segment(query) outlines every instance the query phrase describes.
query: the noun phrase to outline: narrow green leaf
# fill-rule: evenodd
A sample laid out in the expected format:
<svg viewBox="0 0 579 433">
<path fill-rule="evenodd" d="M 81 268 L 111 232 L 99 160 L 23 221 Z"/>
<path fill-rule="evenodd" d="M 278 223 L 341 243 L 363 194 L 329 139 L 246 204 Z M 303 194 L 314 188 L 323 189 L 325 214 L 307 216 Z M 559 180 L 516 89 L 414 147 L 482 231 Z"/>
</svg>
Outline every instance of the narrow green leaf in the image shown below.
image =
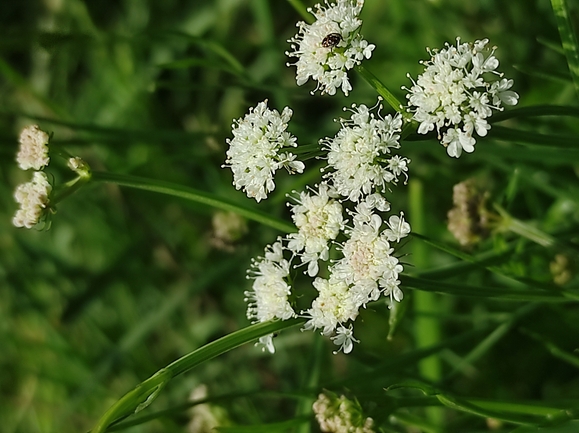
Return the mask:
<svg viewBox="0 0 579 433">
<path fill-rule="evenodd" d="M 526 144 L 533 144 L 547 146 L 554 148 L 570 148 L 575 149 L 579 148 L 579 141 L 577 136 L 550 135 L 540 134 L 535 132 L 518 130 L 510 128 L 494 125 L 489 133 L 493 139 L 496 139 Z"/>
<path fill-rule="evenodd" d="M 115 127 L 102 126 L 95 124 L 82 123 L 47 117 L 28 114 L 26 113 L 17 112 L 13 114 L 37 121 L 68 127 L 75 131 L 81 131 L 98 137 L 99 141 L 106 140 L 118 144 L 127 144 L 134 141 L 156 141 L 163 142 L 170 141 L 182 143 L 208 136 L 206 132 L 185 132 L 177 130 L 168 130 L 156 129 L 152 130 L 142 129 L 115 128 Z M 89 140 L 85 144 L 92 144 Z"/>
<path fill-rule="evenodd" d="M 473 364 L 485 354 L 508 333 L 521 318 L 529 314 L 538 308 L 542 304 L 534 303 L 532 304 L 525 305 L 512 314 L 511 314 L 509 319 L 502 323 L 496 328 L 486 337 L 475 346 L 466 356 L 462 358 L 460 362 L 454 365 L 452 370 L 444 379 L 445 382 L 461 371 L 467 366 Z"/>
<path fill-rule="evenodd" d="M 213 53 L 218 57 L 225 61 L 229 66 L 231 72 L 237 75 L 245 75 L 245 69 L 242 63 L 238 61 L 236 57 L 223 46 L 213 40 L 188 34 L 184 32 L 176 31 L 172 31 L 167 33 L 180 37 L 185 38 L 194 44 L 208 51 Z M 207 61 L 210 65 L 211 61 Z M 217 65 L 217 62 L 213 63 Z"/>
<path fill-rule="evenodd" d="M 542 290 L 549 292 L 556 293 L 567 298 L 579 300 L 579 294 L 573 292 L 565 291 L 551 284 L 547 284 L 530 279 L 512 275 L 499 266 L 492 266 L 493 261 L 498 257 L 506 257 L 506 254 L 498 253 L 496 257 L 492 255 L 487 257 L 483 256 L 480 258 L 484 261 L 479 262 L 478 258 L 443 243 L 431 239 L 417 233 L 412 233 L 412 236 L 421 239 L 425 242 L 462 260 L 468 262 L 474 267 L 483 268 L 496 274 L 517 282 L 524 286 L 536 289 L 541 289 L 532 293 L 540 294 Z M 551 236 L 537 230 L 534 234 L 537 238 L 536 240 L 539 245 L 545 246 L 545 242 L 549 241 L 549 245 L 557 245 L 562 248 L 566 248 L 566 244 L 560 242 Z M 524 229 L 527 236 L 530 229 L 527 225 L 520 221 L 513 219 L 506 228 L 511 228 L 514 233 L 522 235 Z M 417 274 L 413 276 L 428 279 L 438 278 L 446 276 L 452 276 L 447 272 L 440 275 L 435 272 L 431 274 L 428 272 Z M 520 290 L 506 289 L 500 289 L 501 293 L 505 293 L 505 290 L 510 290 L 514 293 L 524 293 Z M 446 285 L 447 283 L 440 282 L 441 285 Z M 465 294 L 463 296 L 470 296 Z"/>
<path fill-rule="evenodd" d="M 579 188 L 566 184 L 554 184 L 558 179 L 544 176 L 544 172 L 538 171 L 525 165 L 518 164 L 514 167 L 510 161 L 505 161 L 502 154 L 491 151 L 481 148 L 481 150 L 489 164 L 494 166 L 504 172 L 511 174 L 514 168 L 519 172 L 518 175 L 520 180 L 551 197 L 562 200 L 566 199 L 575 202 L 579 196 Z M 549 161 L 549 155 L 542 155 L 535 150 L 532 152 L 526 152 L 529 154 L 539 153 L 539 156 L 544 156 L 542 162 L 544 164 Z M 525 152 L 519 152 L 517 157 L 519 160 L 523 159 L 527 156 Z M 569 156 L 567 156 L 567 163 L 570 164 L 579 159 L 579 152 L 577 152 L 577 159 L 569 160 Z M 556 152 L 548 151 L 547 153 L 554 155 L 559 154 Z"/>
<path fill-rule="evenodd" d="M 430 291 L 443 294 L 464 297 L 474 297 L 500 299 L 505 300 L 531 302 L 535 301 L 550 302 L 568 302 L 573 300 L 561 293 L 531 289 L 521 290 L 504 287 L 490 286 L 486 287 L 482 287 L 438 281 L 416 278 L 405 275 L 400 275 L 401 285 L 418 290 Z"/>
<path fill-rule="evenodd" d="M 454 410 L 485 418 L 492 418 L 519 425 L 529 426 L 533 426 L 546 421 L 551 417 L 547 416 L 540 417 L 539 413 L 530 413 L 537 416 L 530 416 L 526 410 L 521 416 L 520 412 L 513 411 L 513 405 L 509 401 L 509 411 L 505 411 L 501 410 L 501 403 L 495 401 L 491 409 L 475 404 L 473 399 L 459 397 L 443 391 L 420 381 L 414 380 L 406 380 L 390 386 L 386 391 L 397 389 L 410 388 L 418 389 L 428 396 L 434 396 L 444 405 Z M 550 413 L 551 416 L 558 414 L 562 410 L 556 410 Z"/>
<path fill-rule="evenodd" d="M 579 107 L 551 105 L 538 105 L 534 106 L 522 107 L 507 110 L 493 114 L 493 116 L 489 119 L 489 123 L 493 124 L 507 119 L 523 117 L 557 116 L 579 117 Z"/>
<path fill-rule="evenodd" d="M 291 319 L 284 321 L 273 321 L 261 323 L 249 326 L 245 328 L 227 335 L 196 350 L 165 367 L 169 370 L 176 376 L 189 370 L 199 364 L 215 357 L 241 345 L 255 340 L 263 336 L 277 332 L 288 328 L 297 326 L 305 323 L 305 319 Z"/>
<path fill-rule="evenodd" d="M 229 66 L 219 62 L 201 58 L 188 58 L 184 59 L 181 59 L 165 63 L 158 64 L 157 67 L 164 69 L 185 69 L 197 67 L 220 70 L 229 73 L 233 75 L 238 75 L 239 72 Z"/>
<path fill-rule="evenodd" d="M 545 427 L 518 427 L 510 433 L 577 433 L 579 430 L 579 420 L 572 420 L 563 424 L 555 426 Z"/>
<path fill-rule="evenodd" d="M 556 19 L 562 44 L 573 81 L 578 98 L 579 96 L 579 46 L 570 17 L 570 10 L 566 0 L 551 0 L 551 3 Z"/>
<path fill-rule="evenodd" d="M 525 334 L 542 344 L 548 352 L 549 352 L 555 357 L 579 369 L 579 357 L 562 349 L 557 345 L 543 336 L 537 333 L 525 328 L 521 328 L 521 332 Z"/>
<path fill-rule="evenodd" d="M 112 183 L 122 186 L 154 192 L 181 198 L 213 207 L 219 209 L 236 213 L 246 218 L 287 233 L 295 231 L 295 227 L 291 224 L 260 211 L 255 210 L 238 205 L 232 202 L 209 193 L 204 192 L 191 188 L 168 182 L 135 176 L 103 172 L 92 172 L 92 179 L 98 181 Z"/>
<path fill-rule="evenodd" d="M 257 425 L 246 426 L 216 427 L 215 430 L 219 432 L 230 433 L 257 433 L 264 432 L 262 433 L 279 432 L 287 432 L 288 430 L 310 422 L 313 416 L 304 416 L 302 417 L 297 417 L 290 420 L 280 422 Z"/>
<path fill-rule="evenodd" d="M 526 416 L 519 416 L 511 414 L 506 414 L 498 411 L 494 411 L 486 409 L 471 403 L 467 400 L 449 395 L 449 394 L 436 394 L 439 401 L 446 406 L 452 409 L 485 418 L 492 418 L 515 424 L 530 426 L 536 425 Z"/>
<path fill-rule="evenodd" d="M 391 375 L 405 369 L 423 359 L 441 351 L 447 349 L 463 344 L 472 340 L 478 340 L 486 328 L 480 329 L 471 330 L 454 337 L 445 339 L 438 344 L 427 348 L 417 349 L 404 353 L 381 362 L 377 365 L 373 365 L 370 371 L 361 372 L 357 372 L 346 378 L 323 384 L 326 388 L 349 387 L 365 383 L 374 384 L 378 378 Z"/>
<path fill-rule="evenodd" d="M 383 97 L 386 102 L 397 112 L 400 112 L 403 116 L 408 117 L 412 116 L 404 110 L 401 103 L 390 91 L 376 76 L 361 65 L 358 65 L 354 68 L 361 76 L 371 87 L 375 89 L 378 94 Z"/>
<path fill-rule="evenodd" d="M 432 423 L 427 420 L 410 414 L 405 412 L 397 412 L 391 415 L 391 420 L 398 424 L 398 423 L 412 428 L 413 429 L 408 431 L 419 431 L 425 433 L 446 433 L 441 427 L 436 426 Z"/>
<path fill-rule="evenodd" d="M 161 410 L 144 415 L 140 415 L 124 421 L 115 424 L 107 428 L 107 432 L 118 431 L 146 423 L 153 420 L 165 417 L 174 417 L 186 411 L 192 407 L 198 405 L 225 402 L 229 402 L 234 400 L 243 398 L 268 399 L 275 398 L 294 399 L 300 401 L 309 400 L 310 394 L 304 395 L 269 391 L 261 389 L 257 389 L 253 391 L 230 393 L 210 397 L 199 400 L 191 401 L 177 405 L 173 405 L 168 409 Z M 309 407 L 311 408 L 311 402 Z"/>
<path fill-rule="evenodd" d="M 287 0 L 290 4 L 299 14 L 306 23 L 311 24 L 314 22 L 315 18 L 312 14 L 308 13 L 306 6 L 304 5 L 302 1 L 298 0 Z"/>
<path fill-rule="evenodd" d="M 53 113 L 60 117 L 65 118 L 69 117 L 68 113 L 63 108 L 56 104 L 50 99 L 45 97 L 35 90 L 31 84 L 31 82 L 25 78 L 7 62 L 0 56 L 0 76 L 4 77 L 6 81 L 10 83 L 24 93 L 29 96 L 31 100 L 38 102 L 46 111 Z"/>
<path fill-rule="evenodd" d="M 553 68 L 549 67 L 542 67 L 538 65 L 513 65 L 514 69 L 521 72 L 523 74 L 540 79 L 546 81 L 552 81 L 558 83 L 566 84 L 570 84 L 572 81 L 567 68 L 563 68 L 554 70 Z"/>
<path fill-rule="evenodd" d="M 303 324 L 306 320 L 300 319 L 292 319 L 285 321 L 271 321 L 252 325 L 227 335 L 204 346 L 180 358 L 159 371 L 126 394 L 111 407 L 101 418 L 91 433 L 102 433 L 106 431 L 108 426 L 134 413 L 142 408 L 144 404 L 148 406 L 158 394 L 161 389 L 173 378 L 189 370 L 202 363 L 258 338 L 288 328 Z"/>
</svg>

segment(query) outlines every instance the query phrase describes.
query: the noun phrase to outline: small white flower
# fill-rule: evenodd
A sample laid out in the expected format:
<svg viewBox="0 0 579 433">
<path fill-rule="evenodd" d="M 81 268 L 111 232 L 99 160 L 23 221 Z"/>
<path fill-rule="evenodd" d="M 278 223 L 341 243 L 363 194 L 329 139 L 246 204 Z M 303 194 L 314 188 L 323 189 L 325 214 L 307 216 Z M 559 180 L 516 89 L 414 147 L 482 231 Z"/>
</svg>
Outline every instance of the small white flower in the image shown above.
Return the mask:
<svg viewBox="0 0 579 433">
<path fill-rule="evenodd" d="M 49 201 L 49 197 L 52 187 L 49 183 L 45 172 L 34 172 L 32 181 L 19 185 L 16 189 L 14 195 L 16 201 L 20 204 L 20 208 L 16 213 L 13 219 L 13 224 L 17 227 L 22 227 L 31 228 L 38 223 L 48 207 Z"/>
<path fill-rule="evenodd" d="M 254 322 L 263 322 L 274 319 L 286 320 L 296 316 L 288 300 L 288 298 L 291 292 L 291 288 L 286 280 L 289 274 L 290 267 L 290 263 L 283 258 L 283 247 L 281 241 L 279 240 L 272 245 L 265 248 L 265 256 L 253 261 L 248 278 L 254 279 L 251 291 L 246 291 L 245 294 L 248 304 L 247 317 Z"/>
<path fill-rule="evenodd" d="M 324 150 L 328 151 L 327 159 L 329 171 L 324 175 L 335 187 L 339 194 L 351 201 L 358 202 L 364 196 L 369 195 L 377 191 L 386 192 L 388 184 L 396 184 L 401 173 L 407 178 L 407 164 L 411 161 L 407 158 L 389 154 L 394 150 L 400 148 L 399 139 L 402 123 L 401 115 L 381 117 L 379 113 L 382 106 L 378 104 L 371 109 L 364 105 L 357 106 L 353 105 L 351 110 L 352 114 L 349 120 L 340 119 L 341 128 L 333 139 L 327 138 L 320 141 Z M 371 111 L 378 106 L 377 116 Z"/>
<path fill-rule="evenodd" d="M 487 135 L 487 131 L 491 128 L 486 119 L 492 115 L 493 110 L 503 110 L 502 104 L 509 105 L 517 105 L 519 94 L 509 90 L 513 84 L 513 80 L 489 78 L 495 76 L 502 77 L 502 73 L 498 72 L 499 60 L 494 56 L 495 48 L 487 48 L 488 39 L 478 40 L 473 43 L 461 43 L 458 37 L 456 46 L 452 46 L 447 43 L 442 50 L 428 50 L 431 60 L 423 62 L 425 70 L 415 81 L 411 78 L 413 85 L 408 91 L 407 98 L 409 102 L 408 111 L 413 113 L 413 119 L 419 123 L 418 134 L 425 134 L 435 129 L 442 144 L 446 147 L 449 156 L 459 158 L 463 151 L 468 153 L 473 152 L 476 141 L 473 134 L 483 137 Z"/>
<path fill-rule="evenodd" d="M 507 105 L 516 105 L 518 101 L 519 96 L 516 92 L 507 90 L 511 88 L 514 82 L 512 79 L 506 79 L 504 78 L 500 80 L 492 83 L 489 93 L 493 96 L 493 104 L 497 106 L 500 105 L 501 102 Z"/>
<path fill-rule="evenodd" d="M 21 133 L 19 139 L 20 144 L 18 153 L 16 158 L 20 168 L 24 170 L 32 169 L 36 170 L 40 170 L 49 164 L 48 147 L 49 135 L 45 132 L 39 129 L 38 125 L 32 125 L 24 128 Z"/>
<path fill-rule="evenodd" d="M 268 193 L 274 190 L 275 186 L 273 178 L 276 171 L 284 166 L 290 174 L 297 173 L 302 173 L 305 167 L 303 163 L 295 160 L 296 156 L 286 149 L 297 146 L 296 138 L 286 131 L 290 119 L 293 113 L 289 107 L 285 107 L 281 114 L 276 110 L 267 109 L 267 100 L 261 102 L 254 108 L 250 108 L 249 113 L 242 119 L 236 120 L 232 127 L 233 139 L 225 140 L 229 146 L 226 162 L 222 167 L 230 167 L 233 173 L 233 183 L 237 190 L 243 189 L 249 197 L 254 199 L 258 202 L 266 198 Z"/>
<path fill-rule="evenodd" d="M 409 224 L 404 219 L 404 215 L 402 211 L 400 216 L 392 215 L 389 219 L 387 223 L 388 228 L 384 231 L 384 235 L 387 237 L 388 241 L 393 242 L 393 241 L 400 242 L 401 238 L 405 237 L 411 232 L 411 228 Z"/>
<path fill-rule="evenodd" d="M 443 136 L 442 140 L 442 144 L 446 146 L 447 150 L 447 154 L 452 157 L 459 158 L 463 150 L 468 153 L 472 153 L 474 151 L 474 147 L 476 140 L 472 136 L 465 132 L 460 129 L 454 128 L 449 128 Z"/>
<path fill-rule="evenodd" d="M 352 88 L 348 78 L 347 71 L 359 64 L 364 58 L 369 59 L 375 46 L 362 39 L 358 32 L 363 22 L 358 18 L 364 4 L 364 0 L 338 0 L 337 3 L 328 4 L 327 0 L 324 7 L 319 4 L 315 5 L 315 11 L 309 7 L 308 12 L 312 13 L 317 20 L 310 25 L 303 22 L 296 23 L 299 30 L 297 35 L 290 39 L 292 52 L 286 52 L 287 57 L 297 57 L 296 68 L 296 81 L 301 87 L 310 77 L 318 82 L 317 86 L 313 93 L 317 90 L 330 95 L 334 95 L 339 87 L 346 96 Z"/>
<path fill-rule="evenodd" d="M 296 204 L 292 206 L 292 218 L 299 232 L 289 234 L 287 238 L 289 241 L 287 249 L 300 256 L 302 264 L 308 264 L 307 274 L 312 277 L 317 275 L 319 269 L 318 260 L 329 260 L 329 241 L 335 239 L 344 227 L 344 223 L 341 204 L 336 199 L 336 191 L 325 183 L 321 183 L 318 188 L 318 192 L 311 194 L 307 192 L 302 192 L 295 198 Z"/>
<path fill-rule="evenodd" d="M 273 339 L 274 335 L 270 334 L 259 338 L 258 342 L 255 343 L 255 346 L 258 346 L 262 348 L 262 352 L 267 350 L 270 354 L 274 354 L 275 352 L 275 347 L 273 343 Z"/>
<path fill-rule="evenodd" d="M 331 339 L 335 345 L 341 346 L 338 351 L 332 352 L 335 354 L 342 350 L 344 354 L 348 354 L 352 351 L 354 342 L 359 343 L 359 341 L 354 338 L 352 325 L 350 324 L 348 328 L 341 326 L 337 329 L 335 337 L 334 335 Z"/>
</svg>

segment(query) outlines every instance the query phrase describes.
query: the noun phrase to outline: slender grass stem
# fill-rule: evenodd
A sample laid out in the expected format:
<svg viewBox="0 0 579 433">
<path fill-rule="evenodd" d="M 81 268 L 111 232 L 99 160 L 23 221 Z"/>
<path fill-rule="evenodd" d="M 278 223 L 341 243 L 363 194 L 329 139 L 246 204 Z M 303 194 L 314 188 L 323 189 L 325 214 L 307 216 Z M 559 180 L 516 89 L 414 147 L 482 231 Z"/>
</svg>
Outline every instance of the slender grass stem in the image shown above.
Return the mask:
<svg viewBox="0 0 579 433">
<path fill-rule="evenodd" d="M 414 337 L 418 348 L 433 346 L 441 341 L 441 331 L 439 318 L 433 315 L 419 315 L 415 318 L 414 331 Z M 424 191 L 423 184 L 418 180 L 414 179 L 409 182 L 410 208 L 410 213 L 412 220 L 412 227 L 420 232 L 424 232 L 426 228 L 426 220 L 424 204 Z M 439 357 L 436 355 L 425 358 L 418 363 L 418 368 L 422 377 L 436 383 L 442 378 L 442 365 Z M 440 312 L 441 305 L 435 293 L 422 291 L 416 291 L 414 295 L 414 306 L 415 310 L 428 313 Z M 420 269 L 428 268 L 429 255 L 424 242 L 414 242 L 413 247 L 413 258 L 415 266 Z M 443 415 L 440 408 L 427 408 L 428 417 L 434 425 L 442 425 Z"/>
<path fill-rule="evenodd" d="M 253 325 L 227 335 L 204 346 L 182 357 L 163 368 L 118 400 L 101 418 L 91 433 L 102 433 L 106 431 L 108 426 L 146 408 L 158 395 L 164 386 L 173 378 L 191 369 L 204 362 L 214 358 L 244 344 L 255 340 L 260 337 L 288 328 L 303 324 L 305 320 L 301 319 L 292 319 L 285 321 L 266 322 Z"/>
<path fill-rule="evenodd" d="M 379 95 L 395 110 L 400 113 L 406 118 L 410 115 L 403 110 L 403 105 L 390 91 L 374 74 L 369 71 L 362 65 L 357 65 L 354 69 L 358 72 L 363 79 L 373 88 L 374 88 Z"/>
<path fill-rule="evenodd" d="M 195 202 L 219 209 L 236 213 L 246 218 L 281 231 L 285 233 L 289 233 L 296 230 L 294 226 L 289 223 L 260 211 L 247 208 L 239 205 L 220 197 L 188 187 L 163 181 L 130 175 L 102 172 L 92 172 L 92 180 L 113 183 L 121 186 L 159 193 L 176 197 Z"/>
</svg>

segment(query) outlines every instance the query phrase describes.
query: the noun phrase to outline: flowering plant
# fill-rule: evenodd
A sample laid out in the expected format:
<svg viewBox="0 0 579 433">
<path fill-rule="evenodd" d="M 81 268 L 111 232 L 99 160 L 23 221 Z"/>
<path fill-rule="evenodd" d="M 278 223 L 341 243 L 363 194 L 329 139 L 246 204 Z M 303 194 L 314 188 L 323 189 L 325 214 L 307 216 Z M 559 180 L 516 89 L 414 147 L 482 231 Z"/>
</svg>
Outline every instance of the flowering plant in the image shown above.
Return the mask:
<svg viewBox="0 0 579 433">
<path fill-rule="evenodd" d="M 1 383 L 18 383 L 17 398 L 0 411 L 9 431 L 36 430 L 47 422 L 21 426 L 28 410 L 43 415 L 35 400 L 57 395 L 82 396 L 90 403 L 67 406 L 63 413 L 82 413 L 72 427 L 62 422 L 53 430 L 105 432 L 125 429 L 155 418 L 168 431 L 309 429 L 312 422 L 320 431 L 465 431 L 488 429 L 576 427 L 575 396 L 561 383 L 573 383 L 578 287 L 576 103 L 579 63 L 568 6 L 552 1 L 570 73 L 563 78 L 551 72 L 564 69 L 546 45 L 517 34 L 509 17 L 466 19 L 489 5 L 454 4 L 463 19 L 442 19 L 450 5 L 354 0 L 327 0 L 308 9 L 298 0 L 278 3 L 210 2 L 201 0 L 180 11 L 179 29 L 159 33 L 161 6 L 135 1 L 124 27 L 115 7 L 105 16 L 120 20 L 114 32 L 101 31 L 99 18 L 80 33 L 91 40 L 86 54 L 99 74 L 84 76 L 91 68 L 75 50 L 64 76 L 50 77 L 35 68 L 61 61 L 61 53 L 85 40 L 43 29 L 32 60 L 13 69 L 0 60 L 0 72 L 19 86 L 11 100 L 28 102 L 10 115 L 29 125 L 21 130 L 16 158 L 3 172 L 14 180 L 12 222 L 18 229 L 3 232 L 1 277 L 8 293 L 0 291 L 1 327 L 20 337 L 18 344 L 2 343 L 20 374 Z M 536 23 L 540 14 L 528 5 L 511 4 L 507 9 L 530 15 Z M 560 80 L 547 92 L 533 84 L 539 75 Z M 169 408 L 133 417 L 156 400 Z M 84 26 L 95 10 L 74 8 Z M 116 402 L 118 393 L 134 385 L 135 377 L 149 377 Z M 30 89 L 16 74 L 31 67 Z M 132 37 L 130 32 L 148 20 L 157 23 Z M 426 38 L 434 48 L 426 48 L 429 58 L 418 63 Z M 521 65 L 530 59 L 546 65 L 532 70 Z M 39 97 L 42 86 L 55 86 L 50 97 Z M 191 374 L 176 387 L 167 386 L 186 371 Z M 541 374 L 531 366 L 555 365 Z M 86 104 L 72 99 L 77 91 L 86 97 Z M 243 345 L 232 357 L 215 358 Z M 93 425 L 96 412 L 111 406 Z M 513 31 L 497 33 L 498 23 Z M 55 373 L 51 359 L 62 367 Z M 34 268 L 23 258 L 34 257 Z"/>
</svg>

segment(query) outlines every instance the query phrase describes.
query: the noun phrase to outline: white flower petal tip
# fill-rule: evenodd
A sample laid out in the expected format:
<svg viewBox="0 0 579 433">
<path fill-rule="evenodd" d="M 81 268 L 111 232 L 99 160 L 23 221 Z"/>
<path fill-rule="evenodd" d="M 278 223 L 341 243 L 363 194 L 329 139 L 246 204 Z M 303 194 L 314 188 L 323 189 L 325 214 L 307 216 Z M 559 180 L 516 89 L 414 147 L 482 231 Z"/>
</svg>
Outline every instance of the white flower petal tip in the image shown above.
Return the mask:
<svg viewBox="0 0 579 433">
<path fill-rule="evenodd" d="M 330 338 L 336 346 L 341 346 L 338 350 L 333 352 L 335 355 L 341 351 L 345 354 L 349 354 L 353 349 L 353 343 L 359 343 L 359 341 L 354 338 L 352 324 L 347 328 L 340 326 L 336 331 L 336 335 Z"/>
</svg>

